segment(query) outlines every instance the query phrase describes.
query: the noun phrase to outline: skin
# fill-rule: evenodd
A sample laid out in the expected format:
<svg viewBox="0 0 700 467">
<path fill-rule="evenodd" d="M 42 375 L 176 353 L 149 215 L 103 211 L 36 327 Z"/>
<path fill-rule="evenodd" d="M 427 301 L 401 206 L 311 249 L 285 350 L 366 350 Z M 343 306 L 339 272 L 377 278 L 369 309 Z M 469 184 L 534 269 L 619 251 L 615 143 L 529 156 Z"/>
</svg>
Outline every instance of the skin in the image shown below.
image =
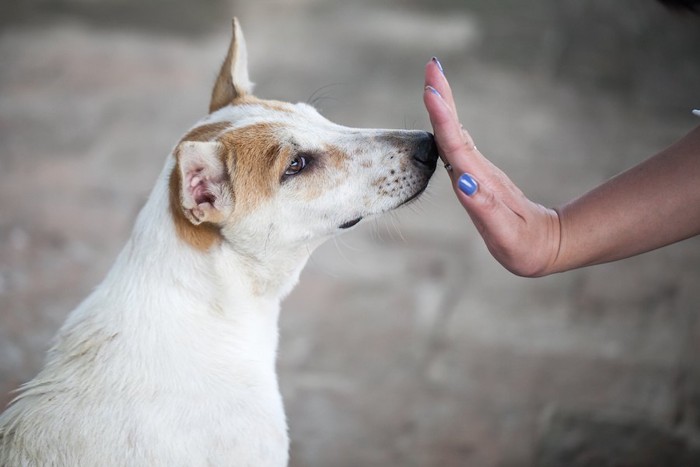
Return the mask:
<svg viewBox="0 0 700 467">
<path fill-rule="evenodd" d="M 527 277 L 538 277 L 591 265 L 618 260 L 652 250 L 700 234 L 700 125 L 669 147 L 575 199 L 557 208 L 548 208 L 533 202 L 500 170 L 480 153 L 468 132 L 461 126 L 449 84 L 438 62 L 434 59 L 426 64 L 424 102 L 430 117 L 441 158 L 453 168 L 448 173 L 459 202 L 463 205 L 495 259 L 514 274 Z M 466 172 L 477 182 L 478 190 L 469 197 L 459 189 L 459 177 Z"/>
</svg>

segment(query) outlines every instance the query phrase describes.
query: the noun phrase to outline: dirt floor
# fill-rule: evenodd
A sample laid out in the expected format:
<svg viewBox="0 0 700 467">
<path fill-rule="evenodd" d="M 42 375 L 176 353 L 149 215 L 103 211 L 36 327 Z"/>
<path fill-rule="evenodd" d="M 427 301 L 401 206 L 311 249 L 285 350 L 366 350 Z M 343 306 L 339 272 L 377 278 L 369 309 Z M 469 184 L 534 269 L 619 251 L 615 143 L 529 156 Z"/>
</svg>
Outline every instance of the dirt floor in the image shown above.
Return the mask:
<svg viewBox="0 0 700 467">
<path fill-rule="evenodd" d="M 354 127 L 430 128 L 422 103 L 423 65 L 434 55 L 439 56 L 454 87 L 460 114 L 482 151 L 510 175 L 533 200 L 555 207 L 661 149 L 700 123 L 689 111 L 700 106 L 700 18 L 672 15 L 652 1 L 404 2 L 289 0 L 250 2 L 133 2 L 125 0 L 45 2 L 26 0 L 0 6 L 0 272 L 0 404 L 10 401 L 9 391 L 36 374 L 53 334 L 67 314 L 100 281 L 129 235 L 131 226 L 174 142 L 206 112 L 211 85 L 228 44 L 229 17 L 239 16 L 248 42 L 251 78 L 260 97 L 312 102 L 331 120 Z M 439 169 L 421 201 L 392 215 L 367 223 L 315 252 L 297 288 L 283 304 L 279 372 L 292 436 L 292 466 L 643 466 L 700 466 L 700 238 L 693 239 L 629 260 L 539 279 L 516 278 L 494 262 L 453 194 L 447 176 Z"/>
</svg>

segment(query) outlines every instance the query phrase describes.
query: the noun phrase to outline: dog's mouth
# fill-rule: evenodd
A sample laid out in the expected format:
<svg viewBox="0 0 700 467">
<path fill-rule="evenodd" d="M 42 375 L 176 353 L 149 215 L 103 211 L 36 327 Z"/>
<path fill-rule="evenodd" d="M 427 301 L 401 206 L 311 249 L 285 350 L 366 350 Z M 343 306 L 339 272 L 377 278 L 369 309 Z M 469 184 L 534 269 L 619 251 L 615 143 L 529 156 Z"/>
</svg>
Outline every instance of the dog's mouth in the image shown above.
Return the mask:
<svg viewBox="0 0 700 467">
<path fill-rule="evenodd" d="M 344 223 L 339 226 L 340 229 L 348 229 L 354 226 L 360 222 L 363 218 L 362 216 Z"/>
<path fill-rule="evenodd" d="M 396 206 L 389 210 L 393 210 L 410 203 L 415 200 L 427 189 L 427 183 L 425 186 L 421 187 L 421 189 L 416 192 Z M 343 230 L 348 229 L 356 225 L 363 220 L 364 216 L 361 216 L 341 224 L 338 228 Z"/>
<path fill-rule="evenodd" d="M 428 185 L 426 183 L 424 186 L 415 193 L 402 202 L 393 209 L 406 205 L 415 200 L 422 194 L 423 194 L 426 189 Z"/>
</svg>

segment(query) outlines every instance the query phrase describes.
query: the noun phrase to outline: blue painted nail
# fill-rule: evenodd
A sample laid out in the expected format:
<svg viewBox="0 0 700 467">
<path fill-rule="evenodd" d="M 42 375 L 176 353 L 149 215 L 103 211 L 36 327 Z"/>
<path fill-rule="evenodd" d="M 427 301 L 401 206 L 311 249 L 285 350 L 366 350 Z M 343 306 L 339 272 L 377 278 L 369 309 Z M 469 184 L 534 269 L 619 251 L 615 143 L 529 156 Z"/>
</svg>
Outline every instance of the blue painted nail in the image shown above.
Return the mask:
<svg viewBox="0 0 700 467">
<path fill-rule="evenodd" d="M 478 188 L 478 184 L 470 174 L 464 173 L 459 177 L 458 182 L 459 189 L 464 193 L 469 196 L 473 196 L 477 192 Z"/>
<path fill-rule="evenodd" d="M 435 62 L 435 63 L 442 74 L 444 75 L 444 71 L 442 66 L 440 62 L 437 58 L 438 57 L 432 57 L 433 62 Z"/>
<path fill-rule="evenodd" d="M 442 98 L 441 94 L 433 87 L 429 85 L 427 85 L 426 84 L 425 89 L 428 90 L 434 94 Z"/>
</svg>

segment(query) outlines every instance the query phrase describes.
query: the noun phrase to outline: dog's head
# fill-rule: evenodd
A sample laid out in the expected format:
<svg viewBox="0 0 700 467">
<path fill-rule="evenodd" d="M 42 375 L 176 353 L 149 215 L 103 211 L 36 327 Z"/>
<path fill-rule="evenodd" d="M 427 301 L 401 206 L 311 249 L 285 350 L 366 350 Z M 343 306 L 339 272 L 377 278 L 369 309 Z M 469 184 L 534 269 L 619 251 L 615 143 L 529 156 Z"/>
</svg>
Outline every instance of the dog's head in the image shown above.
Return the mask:
<svg viewBox="0 0 700 467">
<path fill-rule="evenodd" d="M 311 106 L 258 99 L 252 95 L 252 85 L 248 77 L 245 42 L 238 23 L 234 18 L 232 41 L 213 90 L 209 115 L 185 135 L 175 150 L 176 164 L 170 178 L 171 208 L 180 236 L 193 246 L 205 250 L 226 240 L 249 253 L 270 248 L 312 248 L 322 240 L 353 226 L 364 218 L 391 210 L 417 197 L 426 187 L 438 159 L 437 150 L 432 135 L 426 132 L 355 129 L 334 124 L 323 117 Z"/>
</svg>

